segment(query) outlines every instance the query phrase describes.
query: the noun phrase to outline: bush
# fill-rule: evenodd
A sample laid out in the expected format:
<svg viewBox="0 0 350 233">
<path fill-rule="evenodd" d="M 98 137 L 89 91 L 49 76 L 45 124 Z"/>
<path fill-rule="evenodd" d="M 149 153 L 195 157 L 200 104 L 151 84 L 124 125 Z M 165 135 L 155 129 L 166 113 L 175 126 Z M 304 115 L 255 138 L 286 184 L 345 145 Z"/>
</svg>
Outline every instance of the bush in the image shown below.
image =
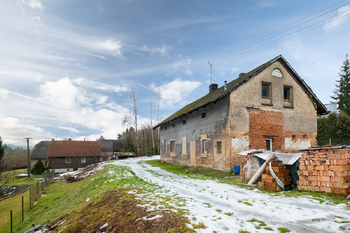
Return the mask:
<svg viewBox="0 0 350 233">
<path fill-rule="evenodd" d="M 41 174 L 45 171 L 45 167 L 43 163 L 42 163 L 40 159 L 38 159 L 40 160 L 36 163 L 31 171 L 32 174 L 34 175 Z"/>
</svg>

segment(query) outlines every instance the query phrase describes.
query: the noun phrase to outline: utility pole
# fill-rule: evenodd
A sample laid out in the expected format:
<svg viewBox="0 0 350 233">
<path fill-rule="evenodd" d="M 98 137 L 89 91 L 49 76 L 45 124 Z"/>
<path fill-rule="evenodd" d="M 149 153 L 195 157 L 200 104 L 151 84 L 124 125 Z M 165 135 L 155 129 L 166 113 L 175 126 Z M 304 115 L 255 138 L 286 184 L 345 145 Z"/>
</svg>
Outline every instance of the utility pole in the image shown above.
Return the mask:
<svg viewBox="0 0 350 233">
<path fill-rule="evenodd" d="M 27 140 L 27 151 L 28 159 L 27 163 L 28 167 L 27 173 L 28 171 L 28 179 L 30 179 L 30 174 L 31 164 L 30 160 L 29 145 L 29 139 L 32 139 L 32 137 L 24 137 L 22 138 Z"/>
</svg>

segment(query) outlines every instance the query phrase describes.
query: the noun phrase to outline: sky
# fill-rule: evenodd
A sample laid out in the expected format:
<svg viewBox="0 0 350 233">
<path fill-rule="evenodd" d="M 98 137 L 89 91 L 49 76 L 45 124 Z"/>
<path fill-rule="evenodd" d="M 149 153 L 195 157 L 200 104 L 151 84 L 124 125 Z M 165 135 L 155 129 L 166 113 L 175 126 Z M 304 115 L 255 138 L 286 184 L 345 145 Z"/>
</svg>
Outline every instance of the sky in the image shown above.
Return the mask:
<svg viewBox="0 0 350 233">
<path fill-rule="evenodd" d="M 164 119 L 182 107 L 207 94 L 210 81 L 210 62 L 213 67 L 213 82 L 222 86 L 225 80 L 232 81 L 242 72 L 247 72 L 281 54 L 313 90 L 323 103 L 329 103 L 345 55 L 350 53 L 350 1 L 302 0 L 279 1 L 275 0 L 216 1 L 204 0 L 168 1 L 158 0 L 2 0 L 0 4 L 0 134 L 4 144 L 23 145 L 27 142 L 22 137 L 32 137 L 30 143 L 34 145 L 40 141 L 53 139 L 95 140 L 101 136 L 114 139 L 126 129 L 121 120 L 129 113 L 131 105 L 130 96 L 132 88 L 137 92 L 140 121 L 139 125 L 151 124 L 150 104 L 161 107 L 160 116 Z"/>
</svg>

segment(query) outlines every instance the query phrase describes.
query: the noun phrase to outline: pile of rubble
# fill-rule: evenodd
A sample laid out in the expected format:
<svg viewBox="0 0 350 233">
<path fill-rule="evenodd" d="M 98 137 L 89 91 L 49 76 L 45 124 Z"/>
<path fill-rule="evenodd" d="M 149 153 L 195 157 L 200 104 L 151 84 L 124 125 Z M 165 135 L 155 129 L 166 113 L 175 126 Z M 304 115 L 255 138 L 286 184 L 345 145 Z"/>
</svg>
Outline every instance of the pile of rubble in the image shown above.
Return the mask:
<svg viewBox="0 0 350 233">
<path fill-rule="evenodd" d="M 324 149 L 320 148 L 315 150 L 304 151 L 302 156 L 301 156 L 299 169 L 298 174 L 299 174 L 298 189 L 301 190 L 316 191 L 331 192 L 337 194 L 349 195 L 350 191 L 350 148 L 330 148 Z"/>
</svg>

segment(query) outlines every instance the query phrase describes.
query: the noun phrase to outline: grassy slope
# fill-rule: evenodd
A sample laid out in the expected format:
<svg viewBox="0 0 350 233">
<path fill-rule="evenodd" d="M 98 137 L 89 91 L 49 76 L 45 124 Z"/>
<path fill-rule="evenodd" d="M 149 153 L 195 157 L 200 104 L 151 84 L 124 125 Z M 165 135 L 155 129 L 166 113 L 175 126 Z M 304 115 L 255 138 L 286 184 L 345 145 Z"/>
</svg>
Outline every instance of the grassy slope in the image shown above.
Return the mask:
<svg viewBox="0 0 350 233">
<path fill-rule="evenodd" d="M 193 167 L 181 166 L 167 163 L 163 163 L 158 160 L 151 160 L 146 162 L 154 167 L 158 167 L 169 172 L 179 175 L 187 176 L 195 179 L 199 179 L 203 180 L 205 179 L 216 180 L 221 183 L 224 183 L 233 185 L 237 185 L 243 188 L 256 189 L 251 186 L 239 185 L 240 181 L 239 178 L 233 178 L 230 173 L 227 173 L 201 167 Z M 333 204 L 340 204 L 342 203 L 347 204 L 348 208 L 350 208 L 350 204 L 343 195 L 339 195 L 331 193 L 315 192 L 312 191 L 308 192 L 301 192 L 296 190 L 287 192 L 277 192 L 265 190 L 261 190 L 261 192 L 274 196 L 299 197 L 311 197 L 321 203 L 325 202 L 329 202 Z M 186 175 L 186 169 L 189 172 Z"/>
<path fill-rule="evenodd" d="M 100 198 L 108 192 L 115 190 L 124 190 L 136 188 L 140 194 L 145 193 L 152 194 L 157 187 L 139 178 L 130 170 L 126 167 L 113 165 L 106 168 L 78 182 L 71 183 L 67 183 L 63 181 L 54 183 L 47 187 L 46 194 L 39 198 L 37 202 L 29 212 L 28 207 L 28 203 L 25 212 L 25 221 L 21 223 L 21 214 L 20 210 L 21 196 L 12 197 L 0 203 L 0 216 L 6 216 L 9 209 L 19 207 L 19 211 L 14 214 L 14 232 L 22 232 L 25 230 L 30 228 L 32 224 L 42 224 L 49 223 L 61 218 L 69 215 L 68 219 L 72 216 L 76 215 L 75 211 L 82 208 L 87 205 L 92 204 L 98 204 L 101 200 Z M 1 218 L 3 219 L 0 225 L 0 232 L 9 232 L 9 218 Z M 155 205 L 159 205 L 158 201 Z"/>
</svg>

